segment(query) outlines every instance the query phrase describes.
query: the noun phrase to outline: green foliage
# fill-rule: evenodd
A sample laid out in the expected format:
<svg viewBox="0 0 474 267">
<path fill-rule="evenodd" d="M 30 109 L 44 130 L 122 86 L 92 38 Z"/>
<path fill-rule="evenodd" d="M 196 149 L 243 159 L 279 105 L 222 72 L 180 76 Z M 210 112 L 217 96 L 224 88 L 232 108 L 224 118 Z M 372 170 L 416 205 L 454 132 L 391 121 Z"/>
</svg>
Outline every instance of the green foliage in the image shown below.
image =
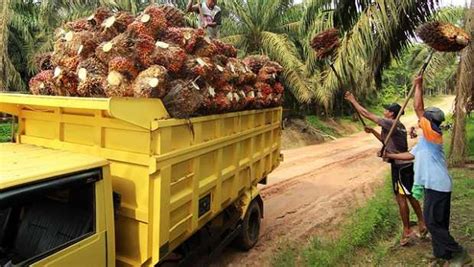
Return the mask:
<svg viewBox="0 0 474 267">
<path fill-rule="evenodd" d="M 309 115 L 311 116 L 307 116 L 306 119 L 310 125 L 319 130 L 327 134 L 335 137 L 340 136 L 335 130 L 322 121 L 317 117 L 313 115 Z"/>
<path fill-rule="evenodd" d="M 9 123 L 0 123 L 0 143 L 3 142 L 7 142 L 11 141 L 11 124 Z"/>
</svg>

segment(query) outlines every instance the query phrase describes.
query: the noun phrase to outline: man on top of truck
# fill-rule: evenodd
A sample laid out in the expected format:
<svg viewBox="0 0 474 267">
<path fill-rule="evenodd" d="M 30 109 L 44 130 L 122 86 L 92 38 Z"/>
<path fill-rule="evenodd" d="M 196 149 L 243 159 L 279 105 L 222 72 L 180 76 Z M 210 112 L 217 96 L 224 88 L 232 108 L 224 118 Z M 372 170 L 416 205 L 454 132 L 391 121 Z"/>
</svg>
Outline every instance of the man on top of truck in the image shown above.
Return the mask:
<svg viewBox="0 0 474 267">
<path fill-rule="evenodd" d="M 219 33 L 221 22 L 221 10 L 219 6 L 217 6 L 217 0 L 207 0 L 200 4 L 192 5 L 193 0 L 189 0 L 187 7 L 187 12 L 194 12 L 199 14 L 199 19 L 200 27 L 206 29 L 208 36 L 213 39 L 219 38 Z"/>
<path fill-rule="evenodd" d="M 407 198 L 416 213 L 418 220 L 419 232 L 421 236 L 426 235 L 427 229 L 424 221 L 420 204 L 412 195 L 412 188 L 414 180 L 413 163 L 411 161 L 391 160 L 391 166 L 392 184 L 394 193 L 399 207 L 399 210 L 403 225 L 403 230 L 402 237 L 400 241 L 400 245 L 404 246 L 408 244 L 413 234 L 409 224 L 409 208 L 407 202 Z M 369 127 L 365 127 L 365 131 L 372 134 L 383 143 L 398 114 L 401 110 L 401 106 L 396 103 L 389 104 L 384 106 L 384 117 L 381 118 L 368 111 L 362 106 L 358 102 L 351 92 L 346 92 L 345 99 L 349 101 L 361 115 L 374 122 L 382 128 L 381 134 Z M 408 152 L 407 133 L 405 126 L 399 121 L 392 136 L 386 145 L 386 150 L 395 153 Z"/>
</svg>

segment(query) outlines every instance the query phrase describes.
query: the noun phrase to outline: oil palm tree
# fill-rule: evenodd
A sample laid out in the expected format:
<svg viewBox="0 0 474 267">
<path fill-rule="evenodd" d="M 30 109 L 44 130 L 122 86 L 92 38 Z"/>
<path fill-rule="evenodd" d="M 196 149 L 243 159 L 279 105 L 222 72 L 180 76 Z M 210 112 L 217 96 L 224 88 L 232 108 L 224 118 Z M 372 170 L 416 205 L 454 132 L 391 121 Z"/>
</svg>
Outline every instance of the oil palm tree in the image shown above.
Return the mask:
<svg viewBox="0 0 474 267">
<path fill-rule="evenodd" d="M 301 102 L 309 102 L 313 97 L 312 92 L 303 73 L 303 64 L 298 51 L 291 37 L 291 29 L 300 18 L 301 10 L 301 5 L 293 5 L 292 1 L 284 0 L 270 0 L 266 1 L 256 0 L 232 0 L 225 3 L 230 16 L 223 23 L 222 40 L 228 42 L 232 43 L 242 50 L 244 54 L 251 54 L 262 53 L 267 55 L 272 59 L 280 63 L 284 68 L 283 78 L 286 85 L 290 90 L 296 99 Z"/>
<path fill-rule="evenodd" d="M 474 79 L 472 74 L 474 62 L 474 42 L 471 42 L 470 45 L 461 52 L 461 61 L 459 67 L 459 74 L 456 87 L 456 96 L 454 116 L 454 124 L 451 142 L 451 150 L 449 156 L 449 163 L 453 166 L 462 166 L 466 163 L 468 156 L 473 151 L 468 151 L 466 126 L 467 116 L 473 109 L 474 97 Z M 465 20 L 465 30 L 472 34 L 474 31 L 474 2 L 471 2 L 470 8 L 466 9 Z"/>
</svg>

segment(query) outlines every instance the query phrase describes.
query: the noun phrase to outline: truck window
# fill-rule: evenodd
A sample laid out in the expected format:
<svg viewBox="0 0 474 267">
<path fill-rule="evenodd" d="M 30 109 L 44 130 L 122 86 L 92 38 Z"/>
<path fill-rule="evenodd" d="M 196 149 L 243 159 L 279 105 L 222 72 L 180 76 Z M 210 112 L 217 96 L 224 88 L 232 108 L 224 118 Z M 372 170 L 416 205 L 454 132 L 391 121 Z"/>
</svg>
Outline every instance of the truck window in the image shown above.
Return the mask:
<svg viewBox="0 0 474 267">
<path fill-rule="evenodd" d="M 21 188 L 15 188 L 14 191 L 0 192 L 0 266 L 27 265 L 48 256 L 89 236 L 95 232 L 95 179 L 88 179 L 86 175 L 82 175 L 82 179 L 67 183 L 70 177 L 62 177 L 42 184 Z M 97 175 L 101 172 L 96 172 L 89 175 Z"/>
</svg>

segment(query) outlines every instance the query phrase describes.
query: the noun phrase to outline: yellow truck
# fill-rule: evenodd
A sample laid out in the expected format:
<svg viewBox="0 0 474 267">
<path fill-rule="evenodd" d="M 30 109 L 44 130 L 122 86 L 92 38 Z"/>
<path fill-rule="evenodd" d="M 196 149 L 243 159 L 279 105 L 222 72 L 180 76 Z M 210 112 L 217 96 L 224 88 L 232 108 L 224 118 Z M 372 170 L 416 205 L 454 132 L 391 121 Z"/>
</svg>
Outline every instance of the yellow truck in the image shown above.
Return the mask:
<svg viewBox="0 0 474 267">
<path fill-rule="evenodd" d="M 0 144 L 0 266 L 152 266 L 167 263 L 188 265 L 212 256 L 233 241 L 245 250 L 252 248 L 258 239 L 263 207 L 257 184 L 266 182 L 267 175 L 278 166 L 280 161 L 281 107 L 191 118 L 186 120 L 170 118 L 160 99 L 106 98 L 81 98 L 11 94 L 0 94 L 0 111 L 17 117 L 16 142 Z"/>
</svg>

